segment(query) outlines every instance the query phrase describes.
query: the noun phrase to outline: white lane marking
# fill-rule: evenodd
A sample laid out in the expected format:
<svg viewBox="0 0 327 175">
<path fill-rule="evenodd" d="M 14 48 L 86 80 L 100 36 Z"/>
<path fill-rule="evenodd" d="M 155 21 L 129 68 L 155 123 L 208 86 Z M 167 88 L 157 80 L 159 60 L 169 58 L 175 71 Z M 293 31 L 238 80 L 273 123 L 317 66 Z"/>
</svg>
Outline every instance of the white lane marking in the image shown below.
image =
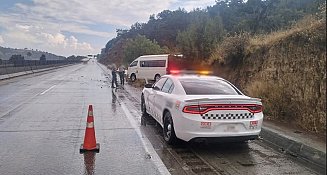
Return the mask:
<svg viewBox="0 0 327 175">
<path fill-rule="evenodd" d="M 46 90 L 41 93 L 40 95 L 44 95 L 45 93 L 49 91 L 57 85 L 54 85 L 52 86 Z"/>
<path fill-rule="evenodd" d="M 170 175 L 170 173 L 159 157 L 155 150 L 148 139 L 144 134 L 143 136 L 139 127 L 138 128 L 138 123 L 135 119 L 122 101 L 120 101 L 121 106 L 130 123 L 138 135 L 141 140 L 147 154 L 151 155 L 151 158 L 154 163 L 157 167 L 159 172 L 163 175 Z"/>
</svg>

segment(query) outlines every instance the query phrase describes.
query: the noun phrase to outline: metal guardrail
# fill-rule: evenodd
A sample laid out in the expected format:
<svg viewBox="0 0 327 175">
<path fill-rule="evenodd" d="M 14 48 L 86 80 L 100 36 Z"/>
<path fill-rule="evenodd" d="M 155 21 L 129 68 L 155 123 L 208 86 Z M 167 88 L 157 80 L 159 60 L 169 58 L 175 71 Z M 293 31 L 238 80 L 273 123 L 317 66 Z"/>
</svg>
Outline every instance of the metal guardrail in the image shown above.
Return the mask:
<svg viewBox="0 0 327 175">
<path fill-rule="evenodd" d="M 0 63 L 0 75 L 3 75 L 15 73 L 27 71 L 31 71 L 39 69 L 43 69 L 46 68 L 59 66 L 76 63 L 81 62 L 78 60 L 48 60 L 44 61 L 36 60 L 25 60 L 17 62 L 10 62 L 7 60 L 2 60 Z"/>
</svg>

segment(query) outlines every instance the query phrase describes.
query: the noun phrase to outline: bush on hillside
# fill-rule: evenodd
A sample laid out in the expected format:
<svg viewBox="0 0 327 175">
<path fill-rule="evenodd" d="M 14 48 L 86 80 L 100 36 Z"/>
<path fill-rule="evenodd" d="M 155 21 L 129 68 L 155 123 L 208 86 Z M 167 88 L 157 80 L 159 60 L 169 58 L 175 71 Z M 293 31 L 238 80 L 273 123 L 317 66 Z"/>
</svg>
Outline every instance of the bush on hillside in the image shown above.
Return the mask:
<svg viewBox="0 0 327 175">
<path fill-rule="evenodd" d="M 245 50 L 249 42 L 250 35 L 247 33 L 243 33 L 239 34 L 235 34 L 237 35 L 227 37 L 218 45 L 217 46 L 215 50 L 210 57 L 210 59 L 209 63 L 213 63 L 214 62 L 223 65 L 229 66 L 234 68 L 242 63 L 243 59 L 245 56 Z"/>
<path fill-rule="evenodd" d="M 268 118 L 269 120 L 284 121 L 290 122 L 293 120 L 293 116 L 297 116 L 299 111 L 298 106 L 287 89 L 280 85 L 260 80 L 259 80 L 252 82 L 246 87 L 245 92 L 247 92 L 250 96 L 254 96 L 258 98 L 263 99 L 262 100 L 264 107 L 264 114 L 269 117 Z"/>
</svg>

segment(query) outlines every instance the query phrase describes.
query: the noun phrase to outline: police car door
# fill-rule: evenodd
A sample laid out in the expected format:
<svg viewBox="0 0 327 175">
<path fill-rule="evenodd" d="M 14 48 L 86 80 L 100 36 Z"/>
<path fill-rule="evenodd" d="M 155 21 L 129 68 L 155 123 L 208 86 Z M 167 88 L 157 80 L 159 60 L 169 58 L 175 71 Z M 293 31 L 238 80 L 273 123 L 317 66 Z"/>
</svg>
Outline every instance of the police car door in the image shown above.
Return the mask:
<svg viewBox="0 0 327 175">
<path fill-rule="evenodd" d="M 151 114 L 159 123 L 161 120 L 159 118 L 160 115 L 157 109 L 158 109 L 156 102 L 156 99 L 159 94 L 160 96 L 161 90 L 164 84 L 167 79 L 168 78 L 162 78 L 160 79 L 154 84 L 153 89 L 153 94 L 150 95 L 149 100 L 149 105 Z"/>
<path fill-rule="evenodd" d="M 171 93 L 174 87 L 173 82 L 170 78 L 167 78 L 167 79 L 164 84 L 160 91 L 158 91 L 154 100 L 155 104 L 155 110 L 157 114 L 159 123 L 163 124 L 163 111 L 165 108 L 171 111 L 171 110 L 173 106 L 173 101 L 172 101 L 170 93 Z"/>
</svg>

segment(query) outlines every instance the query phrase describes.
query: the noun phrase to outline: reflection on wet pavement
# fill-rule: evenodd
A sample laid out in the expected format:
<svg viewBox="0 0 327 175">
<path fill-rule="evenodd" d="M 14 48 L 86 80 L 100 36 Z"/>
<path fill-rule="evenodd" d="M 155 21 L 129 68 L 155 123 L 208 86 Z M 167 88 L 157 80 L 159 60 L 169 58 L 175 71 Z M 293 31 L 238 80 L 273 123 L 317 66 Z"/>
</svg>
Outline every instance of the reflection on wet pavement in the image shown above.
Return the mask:
<svg viewBox="0 0 327 175">
<path fill-rule="evenodd" d="M 84 175 L 94 175 L 95 171 L 95 160 L 96 152 L 88 151 L 84 153 L 83 152 L 84 158 L 84 164 L 85 168 Z"/>
<path fill-rule="evenodd" d="M 107 86 L 101 70 L 95 63 L 86 65 L 77 65 L 40 75 L 27 78 L 23 77 L 11 80 L 12 84 L 1 84 L 0 97 L 0 171 L 1 175 L 37 174 L 54 175 L 60 174 L 67 175 L 83 174 L 87 175 L 104 174 L 154 174 L 160 174 L 153 161 L 154 155 L 148 156 L 141 139 L 136 131 L 127 118 L 116 96 L 112 95 L 112 89 Z M 85 119 L 88 104 L 94 104 L 94 127 L 96 131 L 96 137 L 102 147 L 101 153 L 97 154 L 90 152 L 80 155 L 80 145 L 83 141 L 86 126 Z"/>
<path fill-rule="evenodd" d="M 112 101 L 111 105 L 113 113 L 114 114 L 116 114 L 116 109 L 117 111 L 116 106 L 117 98 L 115 94 L 114 95 L 114 90 L 112 90 Z"/>
</svg>

